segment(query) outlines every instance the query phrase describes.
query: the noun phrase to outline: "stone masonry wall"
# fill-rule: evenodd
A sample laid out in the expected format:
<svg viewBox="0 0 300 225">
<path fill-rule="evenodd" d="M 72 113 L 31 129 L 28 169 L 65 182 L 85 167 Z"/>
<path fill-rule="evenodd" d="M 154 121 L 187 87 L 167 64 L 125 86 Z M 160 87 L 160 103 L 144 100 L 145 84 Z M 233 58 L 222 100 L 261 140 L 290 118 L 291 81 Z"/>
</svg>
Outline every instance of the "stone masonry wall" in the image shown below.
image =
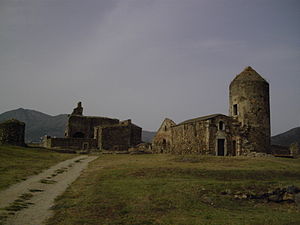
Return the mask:
<svg viewBox="0 0 300 225">
<path fill-rule="evenodd" d="M 46 137 L 43 142 L 43 147 L 47 148 L 51 148 L 70 149 L 80 150 L 83 149 L 95 149 L 97 148 L 97 144 L 95 139 L 77 138 L 52 138 Z"/>
<path fill-rule="evenodd" d="M 206 121 L 200 121 L 196 122 L 179 125 L 172 127 L 172 153 L 179 154 L 208 154 L 209 152 L 209 141 L 208 136 L 209 132 Z"/>
<path fill-rule="evenodd" d="M 201 154 L 218 155 L 217 145 L 218 139 L 224 139 L 224 155 L 236 155 L 236 153 L 239 149 L 239 140 L 238 131 L 233 125 L 232 119 L 223 115 L 221 115 L 216 117 L 206 120 L 195 121 L 187 123 L 180 124 L 172 127 L 172 142 L 171 153 L 180 154 Z"/>
<path fill-rule="evenodd" d="M 130 146 L 130 138 L 131 134 L 130 127 L 128 126 L 113 126 L 111 127 L 103 127 L 100 132 L 99 135 L 101 135 L 101 141 L 100 146 L 99 146 L 101 150 L 127 150 Z"/>
<path fill-rule="evenodd" d="M 241 124 L 241 128 L 248 133 L 244 132 L 247 139 L 245 143 L 243 151 L 248 152 L 253 151 L 258 152 L 271 153 L 270 142 L 270 111 L 269 88 L 269 84 L 255 71 L 250 67 L 248 67 L 239 75 L 234 79 L 230 85 L 229 92 L 230 105 L 229 110 L 229 115 L 238 120 Z M 236 106 L 236 110 L 234 110 L 234 106 Z"/>
<path fill-rule="evenodd" d="M 152 141 L 152 149 L 153 153 L 169 153 L 171 152 L 172 142 L 172 126 L 174 126 L 176 125 L 173 121 L 169 119 L 165 119 L 160 127 L 157 132 L 155 136 Z"/>
<path fill-rule="evenodd" d="M 25 146 L 24 138 L 25 132 L 25 123 L 19 121 L 14 119 L 10 120 L 8 120 L 0 124 L 0 144 L 5 144 L 21 146 Z"/>
<path fill-rule="evenodd" d="M 71 115 L 69 118 L 66 133 L 66 137 L 72 138 L 73 137 L 77 137 L 75 136 L 81 134 L 84 136 L 80 138 L 94 138 L 94 127 L 99 126 L 111 125 L 118 124 L 119 120 L 118 119 L 114 119 L 102 117 L 91 117 L 83 116 Z"/>
<path fill-rule="evenodd" d="M 135 146 L 141 143 L 142 141 L 142 128 L 137 126 L 133 124 L 132 124 L 130 125 L 129 125 L 131 130 L 130 145 L 131 146 Z"/>
</svg>

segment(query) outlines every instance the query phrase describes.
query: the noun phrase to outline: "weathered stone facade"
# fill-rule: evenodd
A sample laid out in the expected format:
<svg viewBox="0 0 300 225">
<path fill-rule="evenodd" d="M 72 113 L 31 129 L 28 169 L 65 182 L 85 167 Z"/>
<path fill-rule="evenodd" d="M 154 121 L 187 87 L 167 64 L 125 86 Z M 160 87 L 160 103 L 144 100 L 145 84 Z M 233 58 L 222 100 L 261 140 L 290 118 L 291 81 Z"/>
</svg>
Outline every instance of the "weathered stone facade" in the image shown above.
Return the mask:
<svg viewBox="0 0 300 225">
<path fill-rule="evenodd" d="M 163 121 L 163 122 L 158 131 L 157 132 L 156 136 L 154 137 L 155 141 L 154 140 L 152 144 L 153 148 L 153 152 L 156 153 L 168 153 L 171 149 L 171 143 L 173 143 L 172 136 L 172 130 L 171 128 L 176 125 L 175 122 L 167 118 Z"/>
<path fill-rule="evenodd" d="M 48 136 L 45 136 L 43 142 L 43 147 L 54 149 L 68 149 L 79 150 L 96 149 L 97 147 L 97 143 L 96 139 L 86 138 L 52 138 Z"/>
<path fill-rule="evenodd" d="M 229 95 L 230 103 L 229 116 L 218 114 L 214 114 L 185 121 L 176 125 L 172 120 L 168 119 L 164 120 L 152 142 L 153 148 L 153 152 L 158 153 L 193 154 L 204 154 L 225 156 L 226 155 L 238 155 L 247 154 L 251 152 L 259 152 L 270 153 L 270 116 L 269 93 L 269 84 L 254 70 L 248 66 L 243 72 L 236 76 L 230 85 Z"/>
<path fill-rule="evenodd" d="M 141 139 L 142 128 L 139 127 L 131 123 L 131 120 L 127 120 L 121 122 L 117 119 L 108 118 L 104 117 L 99 117 L 83 116 L 83 109 L 80 101 L 77 107 L 73 111 L 73 112 L 69 117 L 68 122 L 65 133 L 65 138 L 57 138 L 45 137 L 43 141 L 43 146 L 47 148 L 52 148 L 73 149 L 77 150 L 81 149 L 85 150 L 89 149 L 112 150 L 128 150 L 128 148 L 132 147 L 142 142 Z"/>
<path fill-rule="evenodd" d="M 115 150 L 126 150 L 131 147 L 138 145 L 141 141 L 141 137 L 142 129 L 139 127 L 131 123 L 131 119 L 126 121 L 120 122 L 119 124 L 100 126 L 95 127 L 95 136 L 97 140 L 99 149 L 103 149 L 108 150 L 110 149 Z"/>
<path fill-rule="evenodd" d="M 0 123 L 0 144 L 4 144 L 21 146 L 25 146 L 24 138 L 25 132 L 25 123 L 19 121 L 15 119 L 10 119 L 12 120 L 8 120 L 2 123 Z"/>
<path fill-rule="evenodd" d="M 72 138 L 94 138 L 94 128 L 98 126 L 106 126 L 119 124 L 120 121 L 118 119 L 114 119 L 102 117 L 96 117 L 77 115 L 73 115 L 73 114 L 69 116 L 67 127 L 65 133 L 65 137 Z"/>
</svg>

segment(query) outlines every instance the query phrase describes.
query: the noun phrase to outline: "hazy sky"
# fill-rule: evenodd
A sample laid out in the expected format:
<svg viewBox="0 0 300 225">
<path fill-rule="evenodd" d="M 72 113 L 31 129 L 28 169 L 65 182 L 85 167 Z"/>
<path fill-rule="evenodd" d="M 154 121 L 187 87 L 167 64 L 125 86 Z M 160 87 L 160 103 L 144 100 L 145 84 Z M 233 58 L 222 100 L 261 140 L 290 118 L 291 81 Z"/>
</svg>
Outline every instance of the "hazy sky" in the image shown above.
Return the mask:
<svg viewBox="0 0 300 225">
<path fill-rule="evenodd" d="M 64 113 L 70 113 L 78 101 L 82 101 L 85 115 L 94 115 L 114 117 L 121 119 L 130 119 L 147 130 L 157 130 L 164 118 L 169 117 L 177 123 L 192 118 L 214 113 L 228 114 L 228 87 L 232 79 L 249 64 L 271 84 L 271 109 L 272 133 L 276 134 L 300 125 L 300 0 L 132 0 L 0 0 L 0 113 L 20 107 L 37 110 L 53 115 Z"/>
</svg>

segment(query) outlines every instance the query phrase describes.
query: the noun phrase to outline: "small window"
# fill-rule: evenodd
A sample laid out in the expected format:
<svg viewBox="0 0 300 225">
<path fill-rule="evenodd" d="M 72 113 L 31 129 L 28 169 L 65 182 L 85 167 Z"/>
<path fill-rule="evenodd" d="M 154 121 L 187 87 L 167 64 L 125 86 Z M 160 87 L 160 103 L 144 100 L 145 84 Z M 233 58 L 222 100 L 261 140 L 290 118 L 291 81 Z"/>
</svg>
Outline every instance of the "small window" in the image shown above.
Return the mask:
<svg viewBox="0 0 300 225">
<path fill-rule="evenodd" d="M 225 122 L 221 121 L 219 123 L 219 130 L 224 130 L 224 123 Z"/>
<path fill-rule="evenodd" d="M 238 106 L 239 105 L 235 104 L 233 106 L 233 113 L 234 115 L 238 115 Z"/>
<path fill-rule="evenodd" d="M 165 126 L 164 129 L 164 131 L 167 131 L 167 126 Z"/>
</svg>

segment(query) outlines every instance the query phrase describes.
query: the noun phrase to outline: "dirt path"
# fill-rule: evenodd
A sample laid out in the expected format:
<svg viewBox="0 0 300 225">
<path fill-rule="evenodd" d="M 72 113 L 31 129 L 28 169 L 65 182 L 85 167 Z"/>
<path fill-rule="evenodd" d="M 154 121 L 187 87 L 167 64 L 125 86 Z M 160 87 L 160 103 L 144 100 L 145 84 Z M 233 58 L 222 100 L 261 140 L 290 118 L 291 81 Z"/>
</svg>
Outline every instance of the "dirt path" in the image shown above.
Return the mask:
<svg viewBox="0 0 300 225">
<path fill-rule="evenodd" d="M 55 198 L 63 193 L 66 189 L 80 174 L 83 169 L 87 167 L 88 163 L 97 158 L 97 156 L 80 156 L 75 158 L 64 161 L 37 175 L 33 176 L 22 182 L 14 185 L 0 193 L 0 224 L 11 225 L 40 225 L 53 214 L 50 208 L 54 203 Z"/>
</svg>

